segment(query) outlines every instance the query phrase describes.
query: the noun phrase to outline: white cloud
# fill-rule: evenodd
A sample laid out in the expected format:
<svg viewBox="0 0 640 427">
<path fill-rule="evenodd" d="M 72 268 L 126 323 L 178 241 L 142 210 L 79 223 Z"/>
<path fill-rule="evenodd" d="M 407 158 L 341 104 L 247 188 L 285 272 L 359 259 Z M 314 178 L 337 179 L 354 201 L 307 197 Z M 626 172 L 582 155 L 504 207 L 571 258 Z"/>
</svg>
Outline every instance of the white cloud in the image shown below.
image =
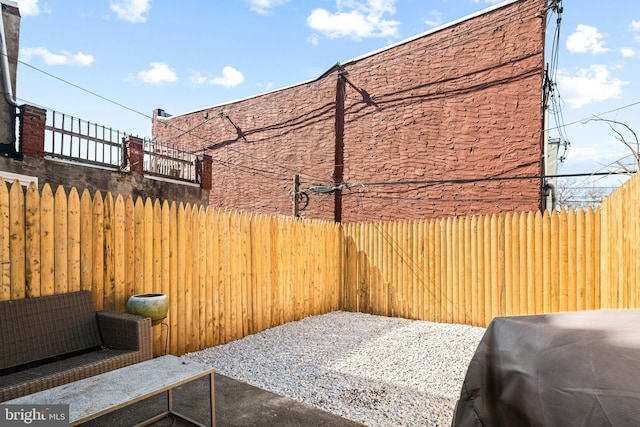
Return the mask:
<svg viewBox="0 0 640 427">
<path fill-rule="evenodd" d="M 178 80 L 177 74 L 165 63 L 161 62 L 153 62 L 149 64 L 151 68 L 148 70 L 138 72 L 137 77 L 143 82 L 152 84 L 157 85 L 164 83 L 174 82 Z"/>
<path fill-rule="evenodd" d="M 635 36 L 636 41 L 640 41 L 640 21 L 638 21 L 632 20 L 632 22 L 630 25 L 630 30 L 639 34 Z"/>
<path fill-rule="evenodd" d="M 596 146 L 583 146 L 579 144 L 573 144 L 570 151 L 571 159 L 573 163 L 583 162 L 588 163 L 594 163 L 604 165 L 610 165 L 630 154 L 620 144 L 620 142 L 615 140 Z"/>
<path fill-rule="evenodd" d="M 633 57 L 636 55 L 636 51 L 632 48 L 624 47 L 625 48 L 621 48 L 620 51 L 624 57 Z"/>
<path fill-rule="evenodd" d="M 307 41 L 311 44 L 315 46 L 319 45 L 320 38 L 317 34 L 313 34 L 307 38 Z"/>
<path fill-rule="evenodd" d="M 244 82 L 244 75 L 239 71 L 230 66 L 225 66 L 222 70 L 222 76 L 212 77 L 210 75 L 206 75 L 198 71 L 192 70 L 190 73 L 189 81 L 194 85 L 199 85 L 207 83 L 222 86 L 228 88 L 232 88 Z"/>
<path fill-rule="evenodd" d="M 191 70 L 190 73 L 189 80 L 192 84 L 196 85 L 200 85 L 207 82 L 208 78 L 201 73 L 201 72 Z"/>
<path fill-rule="evenodd" d="M 371 37 L 397 37 L 399 22 L 382 18 L 386 14 L 395 15 L 395 0 L 335 0 L 338 11 L 334 13 L 320 8 L 313 10 L 307 19 L 308 26 L 330 38 L 350 37 L 355 40 Z"/>
<path fill-rule="evenodd" d="M 40 9 L 38 4 L 38 0 L 19 0 L 17 1 L 21 16 L 35 16 L 40 14 Z"/>
<path fill-rule="evenodd" d="M 209 83 L 222 86 L 226 88 L 231 88 L 237 86 L 243 82 L 244 78 L 243 74 L 239 71 L 230 66 L 225 66 L 222 71 L 223 75 L 220 77 L 216 77 L 209 80 Z"/>
<path fill-rule="evenodd" d="M 604 35 L 600 33 L 596 27 L 580 24 L 579 24 L 574 33 L 568 36 L 566 43 L 567 49 L 572 53 L 587 53 L 598 54 L 607 52 L 609 50 L 604 47 L 604 40 L 603 42 Z"/>
<path fill-rule="evenodd" d="M 275 87 L 275 83 L 273 82 L 269 82 L 265 84 L 261 83 L 257 84 L 257 87 L 264 92 L 268 92 L 269 91 Z"/>
<path fill-rule="evenodd" d="M 29 62 L 34 56 L 40 56 L 46 65 L 65 65 L 88 66 L 94 62 L 94 56 L 80 52 L 73 54 L 66 51 L 62 51 L 59 53 L 53 53 L 43 47 L 38 47 L 34 48 L 24 48 L 20 49 L 20 56 L 25 62 Z"/>
<path fill-rule="evenodd" d="M 267 15 L 271 13 L 273 8 L 285 4 L 291 0 L 250 0 L 251 10 L 257 13 Z"/>
<path fill-rule="evenodd" d="M 149 11 L 151 7 L 151 0 L 110 0 L 110 8 L 119 18 L 132 23 L 145 23 L 147 18 L 146 15 Z"/>
<path fill-rule="evenodd" d="M 558 84 L 562 97 L 569 106 L 574 109 L 582 107 L 593 102 L 603 101 L 609 99 L 616 99 L 621 97 L 623 87 L 629 83 L 611 76 L 608 68 L 604 65 L 592 65 L 587 69 L 581 69 L 576 74 L 572 75 L 565 70 L 558 70 Z"/>
<path fill-rule="evenodd" d="M 424 23 L 430 27 L 436 27 L 442 24 L 442 13 L 435 10 L 433 10 L 429 12 L 428 17 L 424 19 Z"/>
<path fill-rule="evenodd" d="M 496 4 L 501 2 L 504 0 L 484 0 L 484 3 L 489 4 Z M 480 3 L 483 1 L 481 0 L 473 0 L 473 3 Z"/>
</svg>

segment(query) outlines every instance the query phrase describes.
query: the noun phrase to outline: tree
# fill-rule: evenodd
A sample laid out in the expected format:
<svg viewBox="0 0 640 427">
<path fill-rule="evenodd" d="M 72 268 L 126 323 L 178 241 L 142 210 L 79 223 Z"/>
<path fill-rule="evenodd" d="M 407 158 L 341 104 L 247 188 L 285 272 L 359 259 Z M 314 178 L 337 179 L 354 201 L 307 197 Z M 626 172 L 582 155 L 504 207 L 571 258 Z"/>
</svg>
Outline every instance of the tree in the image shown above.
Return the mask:
<svg viewBox="0 0 640 427">
<path fill-rule="evenodd" d="M 577 179 L 565 178 L 559 180 L 556 190 L 556 209 L 576 209 L 581 208 L 585 209 L 591 207 L 594 209 L 600 205 L 616 187 L 594 186 L 582 179 Z"/>
<path fill-rule="evenodd" d="M 561 209 L 596 207 L 600 205 L 617 187 L 607 186 L 598 186 L 594 184 L 591 178 L 581 179 L 572 179 L 566 178 L 559 180 L 556 190 L 556 208 Z M 640 141 L 637 135 L 631 127 L 624 123 L 595 116 L 587 121 L 605 122 L 616 136 L 616 139 L 627 147 L 631 153 L 633 164 L 625 162 L 623 157 L 612 164 L 617 166 L 608 172 L 612 174 L 617 174 L 634 175 L 640 168 Z"/>
<path fill-rule="evenodd" d="M 596 116 L 588 121 L 594 121 L 605 122 L 616 135 L 616 139 L 622 143 L 631 151 L 634 161 L 635 170 L 630 170 L 628 166 L 621 159 L 616 162 L 619 168 L 618 172 L 622 172 L 631 175 L 635 174 L 636 171 L 640 170 L 640 142 L 637 135 L 629 125 L 615 120 L 605 119 Z M 617 127 L 623 127 L 631 134 L 634 140 L 633 142 L 629 142 Z"/>
</svg>

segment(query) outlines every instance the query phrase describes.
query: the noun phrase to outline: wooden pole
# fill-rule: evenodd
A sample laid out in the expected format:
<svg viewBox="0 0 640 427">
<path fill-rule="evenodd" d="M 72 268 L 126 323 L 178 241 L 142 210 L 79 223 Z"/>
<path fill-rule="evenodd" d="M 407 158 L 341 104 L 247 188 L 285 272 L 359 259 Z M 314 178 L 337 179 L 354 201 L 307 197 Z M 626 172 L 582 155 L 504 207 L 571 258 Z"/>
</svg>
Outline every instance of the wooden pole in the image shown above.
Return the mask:
<svg viewBox="0 0 640 427">
<path fill-rule="evenodd" d="M 300 178 L 298 174 L 296 174 L 293 178 L 293 184 L 292 207 L 293 205 L 292 212 L 292 216 L 298 218 L 299 216 L 299 192 Z"/>
</svg>

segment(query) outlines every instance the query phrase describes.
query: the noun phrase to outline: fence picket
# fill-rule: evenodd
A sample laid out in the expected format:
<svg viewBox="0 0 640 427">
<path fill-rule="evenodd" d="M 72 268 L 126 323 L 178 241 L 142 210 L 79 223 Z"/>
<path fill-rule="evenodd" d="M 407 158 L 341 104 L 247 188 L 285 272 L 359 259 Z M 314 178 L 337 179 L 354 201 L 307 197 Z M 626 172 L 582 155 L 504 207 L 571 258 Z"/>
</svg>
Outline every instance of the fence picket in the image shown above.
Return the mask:
<svg viewBox="0 0 640 427">
<path fill-rule="evenodd" d="M 114 289 L 113 303 L 116 311 L 123 312 L 126 310 L 126 271 L 125 273 L 127 256 L 126 252 L 125 229 L 126 220 L 125 207 L 125 203 L 122 195 L 118 195 L 115 201 L 114 207 L 113 222 L 114 226 L 113 231 L 113 291 Z"/>
<path fill-rule="evenodd" d="M 79 193 L 76 188 L 72 188 L 69 193 L 67 202 L 68 206 L 68 211 L 67 228 L 68 232 L 67 239 L 68 253 L 67 257 L 68 279 L 68 292 L 80 291 L 81 287 L 81 238 L 80 234 L 81 226 L 81 213 Z"/>
<path fill-rule="evenodd" d="M 82 290 L 92 290 L 93 265 L 93 235 L 94 229 L 92 225 L 93 223 L 92 200 L 89 192 L 86 188 L 82 193 L 80 211 L 80 248 L 81 258 L 80 269 L 81 273 L 80 280 Z"/>
<path fill-rule="evenodd" d="M 55 292 L 54 286 L 55 280 L 55 257 L 54 250 L 55 246 L 54 213 L 54 201 L 53 194 L 49 185 L 45 184 L 42 190 L 40 199 L 41 207 L 40 211 L 41 219 L 41 249 L 40 256 L 41 278 L 41 288 L 40 293 L 42 296 L 53 295 Z"/>
<path fill-rule="evenodd" d="M 67 197 L 63 186 L 58 186 L 54 196 L 54 255 L 55 259 L 54 290 L 56 294 L 60 294 L 68 292 L 68 233 L 67 216 L 68 212 L 67 205 Z"/>
<path fill-rule="evenodd" d="M 136 253 L 135 249 L 136 237 L 135 233 L 136 229 L 136 225 L 135 206 L 133 201 L 133 197 L 129 195 L 126 200 L 125 205 L 125 216 L 124 225 L 125 229 L 124 234 L 125 243 L 124 247 L 125 255 L 125 267 L 124 300 L 125 304 L 131 296 L 135 294 L 135 284 L 134 286 L 135 275 Z"/>
<path fill-rule="evenodd" d="M 9 210 L 9 232 L 10 254 L 11 286 L 10 299 L 16 299 L 25 298 L 26 294 L 25 263 L 25 202 L 23 190 L 20 182 L 14 179 L 9 192 L 10 205 Z"/>
<path fill-rule="evenodd" d="M 103 206 L 104 210 L 103 226 L 104 228 L 104 263 L 103 292 L 103 306 L 105 310 L 115 310 L 116 306 L 115 302 L 116 298 L 115 275 L 115 222 L 114 201 L 112 193 L 107 193 L 105 197 Z"/>
<path fill-rule="evenodd" d="M 105 263 L 105 233 L 104 226 L 105 210 L 103 199 L 101 194 L 98 190 L 94 195 L 93 202 L 93 263 L 92 286 L 92 292 L 95 308 L 101 311 L 104 307 L 103 295 L 104 291 Z"/>
<path fill-rule="evenodd" d="M 9 213 L 10 207 L 9 198 L 9 194 L 6 183 L 4 179 L 0 179 L 0 267 L 1 271 L 0 280 L 0 301 L 11 300 L 11 255 L 10 250 Z"/>
<path fill-rule="evenodd" d="M 177 315 L 177 329 L 175 332 L 177 336 L 177 351 L 180 355 L 186 352 L 187 316 L 188 314 L 186 306 L 186 283 L 187 278 L 186 273 L 186 244 L 187 224 L 186 219 L 187 215 L 184 204 L 180 202 L 177 212 L 178 216 L 177 223 L 177 230 L 183 231 L 177 234 L 177 277 L 182 278 L 177 283 L 176 303 Z"/>
<path fill-rule="evenodd" d="M 40 195 L 35 183 L 31 182 L 27 189 L 25 204 L 25 216 L 26 260 L 25 258 L 26 266 L 25 276 L 27 285 L 26 294 L 27 297 L 33 297 L 40 296 L 41 292 L 41 266 L 40 261 L 41 239 L 40 216 Z"/>
<path fill-rule="evenodd" d="M 178 235 L 182 233 L 178 233 L 178 207 L 176 203 L 172 202 L 169 207 L 169 244 L 170 248 L 169 255 L 169 259 L 170 293 L 167 294 L 170 300 L 169 319 L 168 337 L 170 354 L 180 354 L 178 351 L 178 323 L 179 323 L 178 308 Z"/>
</svg>

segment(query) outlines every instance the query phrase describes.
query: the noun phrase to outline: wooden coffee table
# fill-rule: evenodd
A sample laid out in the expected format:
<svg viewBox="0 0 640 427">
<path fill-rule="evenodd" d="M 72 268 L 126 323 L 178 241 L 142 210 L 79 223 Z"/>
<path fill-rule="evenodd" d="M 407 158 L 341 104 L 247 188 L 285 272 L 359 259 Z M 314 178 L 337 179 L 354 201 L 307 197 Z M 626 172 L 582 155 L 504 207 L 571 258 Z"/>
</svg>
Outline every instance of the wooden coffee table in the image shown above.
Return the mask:
<svg viewBox="0 0 640 427">
<path fill-rule="evenodd" d="M 177 387 L 208 375 L 209 383 L 211 414 L 211 427 L 215 426 L 214 369 L 203 364 L 168 355 L 53 388 L 5 402 L 5 404 L 35 405 L 46 404 L 69 404 L 69 426 L 74 426 L 167 391 L 167 410 L 139 424 L 141 426 L 149 425 L 171 414 L 197 426 L 205 426 L 175 411 L 173 407 L 172 390 Z"/>
</svg>

